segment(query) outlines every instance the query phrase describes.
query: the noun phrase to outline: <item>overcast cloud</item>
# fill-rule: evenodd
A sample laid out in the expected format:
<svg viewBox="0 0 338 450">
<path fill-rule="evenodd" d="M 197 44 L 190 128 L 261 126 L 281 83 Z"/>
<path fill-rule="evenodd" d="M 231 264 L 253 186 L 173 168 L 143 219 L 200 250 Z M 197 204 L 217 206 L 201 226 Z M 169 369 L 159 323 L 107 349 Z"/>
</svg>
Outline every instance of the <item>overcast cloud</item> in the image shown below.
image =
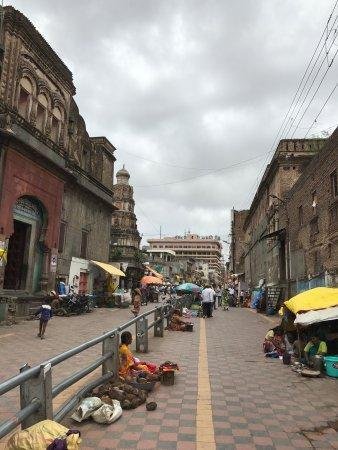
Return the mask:
<svg viewBox="0 0 338 450">
<path fill-rule="evenodd" d="M 333 5 L 333 0 L 173 0 L 60 0 L 56 2 L 41 0 L 14 0 L 11 4 L 26 14 L 72 71 L 77 91 L 76 100 L 91 135 L 105 135 L 117 148 L 116 171 L 125 163 L 131 174 L 131 182 L 135 187 L 136 210 L 140 232 L 146 236 L 159 234 L 160 224 L 165 235 L 180 234 L 189 229 L 200 234 L 218 234 L 227 239 L 231 206 L 237 209 L 249 207 L 259 175 L 276 134 L 303 72 L 318 41 Z M 297 132 L 297 136 L 302 138 L 337 80 L 337 63 L 332 69 Z M 337 123 L 337 94 L 327 105 L 312 132 L 327 129 Z M 162 186 L 150 186 L 203 175 L 193 180 Z M 238 166 L 205 176 L 206 170 L 234 166 Z"/>
</svg>

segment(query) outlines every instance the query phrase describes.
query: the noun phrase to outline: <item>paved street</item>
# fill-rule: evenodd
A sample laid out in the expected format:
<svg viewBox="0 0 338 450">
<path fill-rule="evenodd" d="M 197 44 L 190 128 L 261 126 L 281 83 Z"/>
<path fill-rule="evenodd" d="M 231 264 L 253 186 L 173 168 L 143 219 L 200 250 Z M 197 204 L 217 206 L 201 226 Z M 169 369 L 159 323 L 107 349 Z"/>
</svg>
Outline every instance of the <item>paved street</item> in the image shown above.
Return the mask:
<svg viewBox="0 0 338 450">
<path fill-rule="evenodd" d="M 83 435 L 83 449 L 122 449 L 127 448 L 150 449 L 243 449 L 338 448 L 337 422 L 338 418 L 338 380 L 328 379 L 302 379 L 278 360 L 266 360 L 261 351 L 262 338 L 271 321 L 248 310 L 232 309 L 228 312 L 218 310 L 212 319 L 203 320 L 195 319 L 195 329 L 194 333 L 166 332 L 165 338 L 150 338 L 150 351 L 146 359 L 159 363 L 169 359 L 177 362 L 181 369 L 176 378 L 176 384 L 172 387 L 158 385 L 150 397 L 159 404 L 155 412 L 146 412 L 144 405 L 135 410 L 125 412 L 118 422 L 109 426 L 103 426 L 90 422 L 80 425 Z M 41 341 L 34 337 L 37 322 L 26 322 L 13 327 L 0 329 L 1 355 L 1 379 L 14 374 L 23 362 L 35 363 L 83 341 L 127 320 L 131 312 L 124 310 L 106 310 L 100 309 L 89 315 L 67 318 L 56 318 L 51 322 L 47 340 Z M 100 351 L 100 347 L 87 351 L 75 358 L 71 365 L 66 363 L 56 367 L 54 380 L 86 365 Z M 1 417 L 6 417 L 17 406 L 12 395 L 1 403 Z"/>
</svg>

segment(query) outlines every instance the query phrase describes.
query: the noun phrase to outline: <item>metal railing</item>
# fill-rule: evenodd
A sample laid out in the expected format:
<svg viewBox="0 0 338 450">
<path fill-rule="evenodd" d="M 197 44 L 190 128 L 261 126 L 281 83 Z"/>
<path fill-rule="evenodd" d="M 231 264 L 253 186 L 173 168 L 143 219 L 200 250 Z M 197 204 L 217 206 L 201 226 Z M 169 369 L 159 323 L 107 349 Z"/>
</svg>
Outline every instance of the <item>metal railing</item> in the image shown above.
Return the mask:
<svg viewBox="0 0 338 450">
<path fill-rule="evenodd" d="M 173 309 L 185 306 L 187 299 L 184 297 L 180 299 L 172 299 L 171 303 L 159 306 L 136 317 L 124 324 L 86 342 L 62 353 L 38 365 L 31 367 L 27 364 L 22 367 L 19 374 L 0 383 L 0 396 L 20 386 L 20 410 L 7 420 L 0 422 L 0 438 L 5 436 L 21 424 L 22 428 L 26 428 L 42 420 L 49 419 L 60 421 L 77 405 L 78 401 L 93 389 L 113 377 L 117 377 L 119 364 L 118 354 L 120 333 L 134 324 L 136 328 L 136 351 L 143 352 L 148 352 L 148 331 L 154 327 L 154 337 L 163 337 L 164 331 L 164 320 L 169 321 Z M 52 381 L 53 367 L 100 343 L 102 344 L 102 356 L 86 367 L 72 374 L 57 384 L 53 386 Z M 91 382 L 81 389 L 68 400 L 54 413 L 52 399 L 101 366 L 102 368 L 102 376 Z M 148 317 L 154 313 L 154 320 L 148 325 Z"/>
</svg>

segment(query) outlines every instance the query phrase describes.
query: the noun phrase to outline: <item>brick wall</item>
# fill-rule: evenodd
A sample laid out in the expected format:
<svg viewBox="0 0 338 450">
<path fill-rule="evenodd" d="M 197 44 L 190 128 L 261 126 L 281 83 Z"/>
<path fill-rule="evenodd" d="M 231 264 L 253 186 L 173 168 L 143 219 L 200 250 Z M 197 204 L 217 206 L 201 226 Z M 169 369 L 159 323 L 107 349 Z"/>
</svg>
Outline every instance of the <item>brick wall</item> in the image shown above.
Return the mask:
<svg viewBox="0 0 338 450">
<path fill-rule="evenodd" d="M 248 210 L 239 210 L 241 211 L 233 210 L 233 225 L 232 234 L 233 232 L 232 240 L 233 244 L 231 250 L 235 254 L 233 255 L 234 261 L 234 273 L 240 273 L 244 272 L 244 268 L 245 236 L 244 230 L 243 228 L 245 220 L 248 214 Z"/>
<path fill-rule="evenodd" d="M 289 228 L 291 255 L 291 276 L 293 280 L 306 279 L 318 276 L 324 277 L 326 271 L 333 274 L 333 278 L 337 274 L 338 256 L 338 219 L 337 214 L 338 196 L 332 192 L 332 181 L 330 177 L 337 168 L 338 142 L 338 129 L 336 129 L 324 148 L 311 161 L 288 195 L 287 206 L 290 221 Z M 316 207 L 312 206 L 315 198 Z"/>
<path fill-rule="evenodd" d="M 280 141 L 272 161 L 267 167 L 254 198 L 244 224 L 246 253 L 245 260 L 245 278 L 252 286 L 256 286 L 261 278 L 265 278 L 268 284 L 280 284 L 285 278 L 286 265 L 285 261 L 285 241 L 281 236 L 270 239 L 261 239 L 264 235 L 280 230 L 286 226 L 284 199 L 287 193 L 295 184 L 316 153 L 320 151 L 326 140 L 322 139 L 298 139 L 294 140 L 284 140 Z"/>
</svg>

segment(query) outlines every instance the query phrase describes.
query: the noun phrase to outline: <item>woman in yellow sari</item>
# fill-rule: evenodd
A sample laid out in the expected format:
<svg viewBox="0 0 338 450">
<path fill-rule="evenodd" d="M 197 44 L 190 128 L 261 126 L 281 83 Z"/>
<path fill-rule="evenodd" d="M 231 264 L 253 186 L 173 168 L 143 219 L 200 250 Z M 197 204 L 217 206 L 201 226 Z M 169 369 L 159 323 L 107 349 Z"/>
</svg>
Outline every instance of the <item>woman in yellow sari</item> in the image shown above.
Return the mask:
<svg viewBox="0 0 338 450">
<path fill-rule="evenodd" d="M 119 376 L 124 379 L 132 378 L 141 374 L 146 378 L 155 379 L 154 374 L 153 376 L 154 371 L 150 370 L 147 364 L 139 362 L 133 355 L 129 347 L 132 342 L 132 333 L 126 331 L 121 334 L 121 343 L 119 349 Z M 156 366 L 148 364 L 151 368 L 151 366 L 156 367 Z"/>
</svg>

